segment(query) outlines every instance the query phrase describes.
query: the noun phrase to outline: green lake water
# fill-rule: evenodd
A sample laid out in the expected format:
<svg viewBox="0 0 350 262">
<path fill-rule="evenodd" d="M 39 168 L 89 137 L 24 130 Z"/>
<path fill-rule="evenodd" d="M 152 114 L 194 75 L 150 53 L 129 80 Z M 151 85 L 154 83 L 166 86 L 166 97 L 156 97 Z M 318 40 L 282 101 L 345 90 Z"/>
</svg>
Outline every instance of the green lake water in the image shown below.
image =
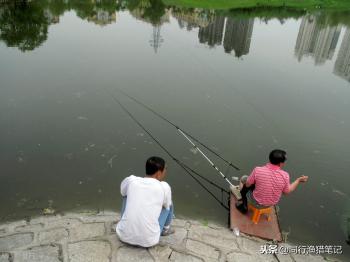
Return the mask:
<svg viewBox="0 0 350 262">
<path fill-rule="evenodd" d="M 231 12 L 167 7 L 159 1 L 126 1 L 117 3 L 113 1 L 34 1 L 28 4 L 0 4 L 0 221 L 7 221 L 41 214 L 44 208 L 50 207 L 60 212 L 79 210 L 119 210 L 121 204 L 119 186 L 122 179 L 131 174 L 143 176 L 145 159 L 154 154 L 166 158 L 169 167 L 167 181 L 171 184 L 177 217 L 188 217 L 225 224 L 227 220 L 227 212 L 165 153 L 115 102 L 111 96 L 117 97 L 153 135 L 177 157 L 206 177 L 225 187 L 226 183 L 174 128 L 117 91 L 121 89 L 154 109 L 199 139 L 222 156 L 240 167 L 241 171 L 237 172 L 212 155 L 207 153 L 229 178 L 249 174 L 255 165 L 265 165 L 270 150 L 277 148 L 285 149 L 289 155 L 285 168 L 293 180 L 301 175 L 308 175 L 310 180 L 280 202 L 280 220 L 283 231 L 289 232 L 288 240 L 296 243 L 314 245 L 342 245 L 345 259 L 350 256 L 350 248 L 345 242 L 347 234 L 346 220 L 350 215 L 349 169 L 350 165 L 350 14 L 318 11 L 314 13 L 285 11 L 265 12 Z M 210 188 L 220 198 L 220 191 Z"/>
</svg>

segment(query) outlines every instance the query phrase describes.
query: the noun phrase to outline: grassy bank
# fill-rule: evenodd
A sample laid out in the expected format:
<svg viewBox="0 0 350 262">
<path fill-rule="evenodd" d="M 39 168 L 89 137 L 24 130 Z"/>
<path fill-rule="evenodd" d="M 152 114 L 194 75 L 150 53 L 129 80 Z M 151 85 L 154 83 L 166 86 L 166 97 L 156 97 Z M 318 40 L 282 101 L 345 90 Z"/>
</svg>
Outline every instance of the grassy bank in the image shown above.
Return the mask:
<svg viewBox="0 0 350 262">
<path fill-rule="evenodd" d="M 350 10 L 350 0 L 162 0 L 167 5 L 183 7 L 192 8 L 219 9 L 223 10 L 232 9 L 241 9 L 263 7 L 283 7 L 296 9 L 311 10 L 320 9 L 343 10 Z"/>
</svg>

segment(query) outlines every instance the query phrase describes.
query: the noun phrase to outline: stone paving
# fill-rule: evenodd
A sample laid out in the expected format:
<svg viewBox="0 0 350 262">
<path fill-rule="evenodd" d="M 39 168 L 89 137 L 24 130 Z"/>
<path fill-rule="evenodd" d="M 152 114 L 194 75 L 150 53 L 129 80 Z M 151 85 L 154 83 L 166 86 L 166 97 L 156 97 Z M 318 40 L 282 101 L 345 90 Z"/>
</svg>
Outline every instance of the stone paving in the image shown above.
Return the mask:
<svg viewBox="0 0 350 262">
<path fill-rule="evenodd" d="M 261 246 L 269 243 L 262 240 L 242 235 L 237 237 L 233 232 L 224 227 L 212 224 L 204 225 L 197 221 L 176 219 L 172 222 L 176 233 L 166 237 L 162 237 L 159 244 L 151 248 L 144 248 L 134 247 L 120 242 L 115 233 L 115 225 L 119 218 L 119 214 L 111 212 L 96 213 L 85 213 L 38 217 L 27 221 L 23 220 L 0 225 L 0 262 L 101 262 L 110 262 L 173 261 L 185 262 L 216 261 L 225 261 L 229 262 L 238 261 L 279 261 L 283 262 L 316 261 L 326 261 L 320 256 L 267 255 L 259 253 Z"/>
</svg>

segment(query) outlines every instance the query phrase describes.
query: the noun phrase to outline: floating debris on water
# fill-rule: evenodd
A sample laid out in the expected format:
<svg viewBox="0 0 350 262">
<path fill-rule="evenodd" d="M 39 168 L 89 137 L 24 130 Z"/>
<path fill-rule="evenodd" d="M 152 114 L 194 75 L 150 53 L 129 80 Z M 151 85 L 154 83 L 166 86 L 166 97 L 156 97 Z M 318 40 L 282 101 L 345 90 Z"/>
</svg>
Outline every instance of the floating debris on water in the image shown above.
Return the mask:
<svg viewBox="0 0 350 262">
<path fill-rule="evenodd" d="M 190 150 L 193 154 L 197 154 L 198 152 L 199 151 L 195 148 L 191 148 Z"/>
<path fill-rule="evenodd" d="M 323 186 L 328 185 L 328 182 L 321 182 L 320 185 Z"/>
<path fill-rule="evenodd" d="M 65 158 L 69 160 L 72 160 L 73 158 L 73 153 L 68 153 L 64 155 L 64 159 Z"/>
<path fill-rule="evenodd" d="M 79 186 L 80 185 L 84 183 L 81 181 L 78 182 Z"/>
<path fill-rule="evenodd" d="M 75 95 L 74 96 L 79 99 L 85 94 L 82 92 L 77 92 L 73 94 Z"/>
<path fill-rule="evenodd" d="M 113 155 L 108 161 L 107 163 L 109 164 L 112 169 L 113 166 L 113 160 L 116 156 L 117 158 L 117 155 Z"/>
<path fill-rule="evenodd" d="M 144 136 L 144 133 L 138 133 L 135 135 L 142 137 Z"/>
<path fill-rule="evenodd" d="M 313 150 L 314 155 L 315 154 L 318 154 L 322 151 L 317 150 Z"/>
<path fill-rule="evenodd" d="M 235 181 L 239 181 L 239 177 L 233 176 L 232 175 L 232 180 Z"/>
<path fill-rule="evenodd" d="M 86 120 L 84 121 L 88 120 L 88 118 L 84 116 L 78 116 L 77 119 L 80 120 Z"/>
<path fill-rule="evenodd" d="M 211 146 L 211 149 L 215 151 L 219 151 L 219 148 L 214 146 Z"/>
<path fill-rule="evenodd" d="M 324 207 L 324 205 L 319 205 L 321 206 L 319 207 L 323 209 Z"/>
<path fill-rule="evenodd" d="M 95 144 L 91 144 L 88 146 L 92 147 L 95 147 Z"/>
<path fill-rule="evenodd" d="M 51 215 L 55 213 L 55 210 L 54 209 L 49 207 L 50 208 L 44 208 L 43 211 L 43 215 Z"/>
<path fill-rule="evenodd" d="M 137 150 L 137 148 L 136 147 L 132 147 L 131 150 Z"/>
<path fill-rule="evenodd" d="M 332 192 L 342 196 L 346 196 L 347 195 L 343 192 L 339 190 L 335 189 L 333 189 Z"/>
<path fill-rule="evenodd" d="M 102 190 L 100 189 L 98 189 L 98 193 L 102 193 Z"/>
<path fill-rule="evenodd" d="M 21 207 L 25 205 L 25 203 L 29 200 L 27 198 L 24 198 L 20 199 L 20 200 L 17 204 L 18 207 Z"/>
</svg>

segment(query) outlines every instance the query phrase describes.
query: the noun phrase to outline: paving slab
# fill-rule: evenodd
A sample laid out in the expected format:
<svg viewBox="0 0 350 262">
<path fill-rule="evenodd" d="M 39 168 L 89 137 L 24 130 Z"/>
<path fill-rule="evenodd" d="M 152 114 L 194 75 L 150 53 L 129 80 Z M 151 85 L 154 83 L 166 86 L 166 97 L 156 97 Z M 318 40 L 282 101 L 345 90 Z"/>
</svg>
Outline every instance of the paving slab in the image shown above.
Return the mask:
<svg viewBox="0 0 350 262">
<path fill-rule="evenodd" d="M 202 237 L 202 235 L 217 237 L 228 239 L 236 240 L 237 238 L 234 234 L 230 229 L 221 227 L 220 229 L 210 227 L 201 225 L 191 225 L 190 229 L 189 227 L 189 232 L 188 236 L 189 238 L 193 238 Z"/>
<path fill-rule="evenodd" d="M 31 224 L 22 225 L 18 226 L 15 228 L 14 229 L 15 232 L 28 232 L 42 230 L 44 228 L 44 224 L 42 223 L 37 223 L 39 224 L 29 225 Z"/>
<path fill-rule="evenodd" d="M 8 253 L 0 253 L 0 262 L 10 262 L 11 261 L 10 258 L 10 254 Z"/>
<path fill-rule="evenodd" d="M 29 245 L 33 240 L 34 233 L 18 233 L 18 234 L 14 234 L 6 236 L 0 237 L 0 252 L 3 251 L 8 251 L 24 246 Z"/>
<path fill-rule="evenodd" d="M 26 250 L 14 252 L 14 261 L 17 262 L 61 262 L 61 254 L 59 246 L 55 245 L 48 245 L 46 246 L 39 246 L 30 248 Z"/>
<path fill-rule="evenodd" d="M 19 227 L 20 226 L 24 226 L 28 224 L 26 220 L 18 220 L 20 221 L 16 221 L 9 223 L 4 224 L 3 223 L 2 228 L 6 230 L 6 232 L 10 233 L 15 232 L 15 228 Z"/>
<path fill-rule="evenodd" d="M 153 247 L 148 249 L 150 254 L 151 254 L 153 258 L 156 262 L 159 261 L 165 261 L 169 260 L 169 258 L 173 251 L 172 250 L 169 246 L 165 246 L 157 245 Z"/>
<path fill-rule="evenodd" d="M 46 225 L 53 221 L 56 221 L 61 219 L 63 217 L 60 215 L 50 215 L 48 216 L 41 216 L 33 218 L 29 221 L 29 224 L 34 225 L 34 224 L 38 224 L 40 223 Z"/>
<path fill-rule="evenodd" d="M 58 219 L 50 221 L 46 226 L 47 229 L 52 228 L 63 228 L 61 227 L 70 228 L 75 227 L 82 224 L 82 223 L 83 222 L 76 218 L 61 218 L 63 219 Z"/>
<path fill-rule="evenodd" d="M 214 247 L 204 243 L 194 240 L 188 239 L 186 243 L 186 248 L 190 251 L 201 256 L 202 257 L 203 256 L 208 258 L 219 259 L 220 255 L 220 250 Z"/>
<path fill-rule="evenodd" d="M 109 243 L 105 241 L 79 241 L 81 242 L 71 243 L 68 246 L 68 253 L 69 261 L 72 262 L 108 262 L 110 261 L 111 251 L 111 247 Z"/>
<path fill-rule="evenodd" d="M 177 227 L 181 227 L 185 228 L 187 223 L 189 223 L 188 221 L 184 220 L 177 219 L 173 219 L 171 223 L 173 227 L 174 226 Z"/>
<path fill-rule="evenodd" d="M 169 260 L 171 261 L 178 262 L 204 262 L 204 260 L 202 258 L 194 256 L 195 255 L 186 254 L 174 251 L 173 251 L 171 255 Z"/>
<path fill-rule="evenodd" d="M 255 257 L 249 254 L 243 253 L 238 253 L 234 252 L 236 253 L 229 253 L 226 257 L 226 261 L 229 262 L 238 262 L 242 261 L 247 262 L 257 262 L 253 259 L 255 259 Z"/>
<path fill-rule="evenodd" d="M 79 240 L 88 239 L 104 235 L 105 233 L 105 228 L 104 223 L 89 223 L 85 224 L 82 224 L 77 226 L 70 229 L 69 228 L 70 234 L 70 241 L 74 242 Z"/>
<path fill-rule="evenodd" d="M 320 256 L 284 255 L 278 253 L 278 260 L 270 254 L 261 254 L 262 247 L 272 243 L 257 238 L 253 238 L 242 234 L 238 237 L 230 230 L 222 226 L 211 223 L 205 225 L 195 220 L 181 219 L 173 220 L 174 234 L 160 238 L 160 244 L 150 248 L 139 248 L 122 243 L 111 229 L 119 218 L 118 213 L 96 213 L 90 212 L 64 215 L 60 216 L 47 216 L 35 218 L 29 222 L 22 220 L 0 225 L 0 262 L 19 262 L 23 261 L 48 262 L 105 262 L 135 261 L 139 262 L 146 261 L 164 262 L 168 261 L 217 262 L 245 261 L 276 262 L 297 262 L 301 261 L 320 262 L 325 260 Z M 334 261 L 339 260 L 333 255 Z"/>
<path fill-rule="evenodd" d="M 122 246 L 124 247 L 119 248 L 117 255 L 116 260 L 111 262 L 153 262 L 154 260 L 146 248 L 127 246 Z"/>
<path fill-rule="evenodd" d="M 46 243 L 54 243 L 59 241 L 65 238 L 68 238 L 68 230 L 64 228 L 55 228 L 57 229 L 46 230 L 48 231 L 43 231 L 38 233 L 37 242 L 38 240 L 41 244 Z"/>
<path fill-rule="evenodd" d="M 167 244 L 173 246 L 181 247 L 184 246 L 184 240 L 186 239 L 187 235 L 187 230 L 183 228 L 175 228 L 175 233 L 171 235 L 167 236 L 161 236 L 160 239 L 160 243 L 161 245 L 165 245 Z"/>
<path fill-rule="evenodd" d="M 246 252 L 251 253 L 255 255 L 261 255 L 260 251 L 262 247 L 262 246 L 266 244 L 266 242 L 261 241 L 257 241 L 247 238 L 243 237 L 239 237 L 238 239 L 237 237 L 238 248 L 239 246 L 240 250 Z"/>
</svg>

